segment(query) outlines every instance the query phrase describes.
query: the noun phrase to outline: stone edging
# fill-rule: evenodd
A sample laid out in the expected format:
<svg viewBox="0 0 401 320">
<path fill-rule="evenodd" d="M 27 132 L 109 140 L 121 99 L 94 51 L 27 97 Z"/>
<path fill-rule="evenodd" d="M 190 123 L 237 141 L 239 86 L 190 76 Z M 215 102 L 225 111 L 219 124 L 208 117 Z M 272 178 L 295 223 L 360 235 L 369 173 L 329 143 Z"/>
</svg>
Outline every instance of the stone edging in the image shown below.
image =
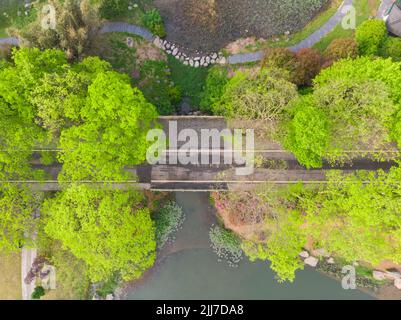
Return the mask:
<svg viewBox="0 0 401 320">
<path fill-rule="evenodd" d="M 183 52 L 178 45 L 174 44 L 155 36 L 148 30 L 142 27 L 122 22 L 109 22 L 100 29 L 101 33 L 120 32 L 128 33 L 139 36 L 152 43 L 157 47 L 181 61 L 186 65 L 193 67 L 206 67 L 212 64 L 240 64 L 259 61 L 263 59 L 264 52 L 262 51 L 232 55 L 226 58 L 220 53 L 212 53 L 205 55 L 200 55 L 189 57 Z M 346 16 L 347 12 L 343 11 L 344 7 L 353 5 L 353 0 L 344 0 L 334 15 L 319 29 L 296 45 L 289 47 L 290 51 L 297 51 L 301 49 L 312 47 L 337 26 L 342 20 Z M 18 45 L 18 39 L 14 38 L 4 38 L 0 40 L 0 44 L 5 44 Z M 387 1 L 383 0 L 382 5 Z"/>
</svg>

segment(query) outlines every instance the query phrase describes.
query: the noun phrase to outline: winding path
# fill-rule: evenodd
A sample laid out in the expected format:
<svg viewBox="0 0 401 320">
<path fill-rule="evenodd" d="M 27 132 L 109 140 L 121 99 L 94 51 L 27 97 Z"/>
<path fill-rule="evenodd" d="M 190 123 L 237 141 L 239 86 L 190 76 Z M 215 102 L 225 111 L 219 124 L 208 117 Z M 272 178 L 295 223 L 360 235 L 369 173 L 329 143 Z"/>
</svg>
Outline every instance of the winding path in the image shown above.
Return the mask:
<svg viewBox="0 0 401 320">
<path fill-rule="evenodd" d="M 319 29 L 296 45 L 289 47 L 290 50 L 295 51 L 305 48 L 309 48 L 317 43 L 337 26 L 348 13 L 347 6 L 352 6 L 354 1 L 352 0 L 344 0 L 343 2 L 334 15 L 322 26 Z M 145 28 L 138 26 L 122 22 L 109 22 L 101 28 L 100 32 L 104 33 L 117 32 L 123 32 L 139 36 L 150 42 L 154 41 L 156 37 L 151 32 Z M 227 64 L 238 64 L 261 61 L 264 54 L 262 50 L 257 52 L 230 55 L 227 59 Z M 0 44 L 5 44 L 18 45 L 18 39 L 14 38 L 0 38 Z M 382 6 L 392 0 L 383 0 Z"/>
</svg>

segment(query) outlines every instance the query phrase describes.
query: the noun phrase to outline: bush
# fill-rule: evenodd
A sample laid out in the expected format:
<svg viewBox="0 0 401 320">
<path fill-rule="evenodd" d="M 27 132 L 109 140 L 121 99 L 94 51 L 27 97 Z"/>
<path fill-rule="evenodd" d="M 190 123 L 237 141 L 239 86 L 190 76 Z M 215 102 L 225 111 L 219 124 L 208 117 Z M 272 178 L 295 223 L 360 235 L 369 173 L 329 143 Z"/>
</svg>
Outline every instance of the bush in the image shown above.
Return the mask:
<svg viewBox="0 0 401 320">
<path fill-rule="evenodd" d="M 330 62 L 332 62 L 346 58 L 350 58 L 355 59 L 358 55 L 358 45 L 356 41 L 352 38 L 347 38 L 345 39 L 337 39 L 333 40 L 327 48 L 324 53 L 325 58 Z"/>
<path fill-rule="evenodd" d="M 380 55 L 386 58 L 391 58 L 395 61 L 401 61 L 401 39 L 397 37 L 388 37 L 385 42 L 382 48 L 381 53 Z"/>
<path fill-rule="evenodd" d="M 45 295 L 45 291 L 43 287 L 41 286 L 36 286 L 34 290 L 31 295 L 31 298 L 36 300 L 41 298 L 41 297 Z"/>
<path fill-rule="evenodd" d="M 122 16 L 128 9 L 129 4 L 130 6 L 130 0 L 101 0 L 99 11 L 101 17 L 105 19 L 110 19 Z"/>
<path fill-rule="evenodd" d="M 272 77 L 268 69 L 263 69 L 258 72 L 239 72 L 232 78 L 229 81 L 224 88 L 224 92 L 219 102 L 212 105 L 214 114 L 225 116 L 228 118 L 237 118 L 247 120 L 253 120 L 274 121 L 280 119 L 285 108 L 292 99 L 296 98 L 298 95 L 295 85 L 285 80 Z"/>
<path fill-rule="evenodd" d="M 203 112 L 212 112 L 212 105 L 217 102 L 218 102 L 224 90 L 224 86 L 228 83 L 228 73 L 226 68 L 216 67 L 211 68 L 207 76 L 205 85 L 205 89 L 202 95 L 202 98 L 200 103 L 200 107 Z"/>
<path fill-rule="evenodd" d="M 358 45 L 358 49 L 360 54 L 369 56 L 374 55 L 378 55 L 381 48 L 385 41 L 387 37 L 387 30 L 385 22 L 383 20 L 374 19 L 363 22 L 357 29 L 356 32 L 356 40 Z"/>
<path fill-rule="evenodd" d="M 288 71 L 289 75 L 289 81 L 296 83 L 297 76 L 299 67 L 298 64 L 298 60 L 296 54 L 292 52 L 286 48 L 272 48 L 268 49 L 262 61 L 262 68 L 275 68 L 282 69 Z"/>
<path fill-rule="evenodd" d="M 156 9 L 151 9 L 153 10 L 146 11 L 142 18 L 142 22 L 151 32 L 160 37 L 165 37 L 166 33 L 164 27 L 162 18 L 158 10 Z"/>
<path fill-rule="evenodd" d="M 313 79 L 317 76 L 321 69 L 323 62 L 323 58 L 319 51 L 315 49 L 308 48 L 299 50 L 296 54 L 298 71 L 297 69 L 297 76 L 295 80 L 295 83 L 300 86 L 307 86 L 311 85 Z"/>
<path fill-rule="evenodd" d="M 210 228 L 209 236 L 211 241 L 211 246 L 213 250 L 218 256 L 220 260 L 226 260 L 230 266 L 235 266 L 242 260 L 243 256 L 243 252 L 241 248 L 241 240 L 232 232 L 227 230 L 219 226 L 215 225 Z"/>
<path fill-rule="evenodd" d="M 181 207 L 180 207 L 174 202 L 170 202 L 157 212 L 154 218 L 155 222 L 156 230 L 156 240 L 158 248 L 160 249 L 167 243 L 175 240 L 175 236 L 174 233 L 178 231 L 182 227 L 185 217 Z"/>
</svg>

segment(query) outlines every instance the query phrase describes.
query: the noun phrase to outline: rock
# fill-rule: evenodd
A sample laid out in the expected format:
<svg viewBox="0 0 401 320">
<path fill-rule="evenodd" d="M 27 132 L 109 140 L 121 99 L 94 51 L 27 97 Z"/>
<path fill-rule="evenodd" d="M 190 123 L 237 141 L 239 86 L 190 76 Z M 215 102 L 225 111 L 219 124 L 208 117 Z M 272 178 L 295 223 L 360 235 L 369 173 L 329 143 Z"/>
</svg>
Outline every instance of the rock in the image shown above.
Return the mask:
<svg viewBox="0 0 401 320">
<path fill-rule="evenodd" d="M 217 62 L 220 64 L 226 64 L 227 63 L 227 59 L 224 57 L 220 57 L 222 58 L 219 58 Z"/>
<path fill-rule="evenodd" d="M 208 64 L 211 62 L 211 58 L 208 56 L 205 58 L 205 62 Z"/>
<path fill-rule="evenodd" d="M 320 248 L 318 249 L 317 249 L 313 251 L 314 255 L 318 256 L 319 257 L 323 257 L 328 258 L 331 256 L 324 250 L 326 249 Z"/>
<path fill-rule="evenodd" d="M 202 57 L 200 61 L 200 64 L 203 65 L 204 65 L 205 61 L 205 57 Z"/>
<path fill-rule="evenodd" d="M 166 49 L 170 49 L 171 47 L 171 46 L 167 41 L 165 44 Z"/>
<path fill-rule="evenodd" d="M 330 257 L 327 261 L 328 264 L 335 264 L 335 262 L 334 258 Z"/>
<path fill-rule="evenodd" d="M 189 65 L 189 62 L 186 60 L 182 63 L 187 66 Z"/>
<path fill-rule="evenodd" d="M 374 279 L 380 281 L 382 281 L 386 279 L 385 275 L 386 274 L 380 271 L 374 270 L 372 274 Z"/>
<path fill-rule="evenodd" d="M 176 56 L 179 52 L 178 53 L 178 48 L 174 48 L 172 52 L 173 56 Z"/>
<path fill-rule="evenodd" d="M 170 50 L 166 50 L 167 55 L 168 54 L 171 54 L 173 52 Z"/>
<path fill-rule="evenodd" d="M 311 256 L 309 257 L 304 260 L 305 264 L 310 266 L 312 267 L 316 267 L 319 261 L 316 257 Z"/>
<path fill-rule="evenodd" d="M 114 300 L 114 295 L 113 294 L 109 294 L 106 296 L 106 300 Z"/>
<path fill-rule="evenodd" d="M 401 279 L 395 279 L 394 281 L 394 285 L 397 289 L 401 290 Z"/>
<path fill-rule="evenodd" d="M 216 60 L 215 59 L 211 59 L 210 62 L 211 64 L 215 64 L 216 62 Z"/>
<path fill-rule="evenodd" d="M 213 53 L 211 56 L 212 59 L 216 60 L 218 57 L 217 53 Z"/>
<path fill-rule="evenodd" d="M 156 37 L 153 42 L 154 45 L 158 48 L 164 50 L 165 48 L 162 40 L 158 37 Z"/>
<path fill-rule="evenodd" d="M 199 61 L 195 61 L 194 66 L 196 68 L 198 68 L 200 65 Z"/>
<path fill-rule="evenodd" d="M 306 251 L 302 251 L 299 255 L 300 257 L 305 259 L 309 257 L 309 253 Z"/>
<path fill-rule="evenodd" d="M 284 35 L 289 36 L 290 35 L 290 31 L 286 31 L 284 34 Z"/>
<path fill-rule="evenodd" d="M 200 61 L 202 59 L 200 57 L 196 57 L 192 60 L 196 61 Z"/>
</svg>

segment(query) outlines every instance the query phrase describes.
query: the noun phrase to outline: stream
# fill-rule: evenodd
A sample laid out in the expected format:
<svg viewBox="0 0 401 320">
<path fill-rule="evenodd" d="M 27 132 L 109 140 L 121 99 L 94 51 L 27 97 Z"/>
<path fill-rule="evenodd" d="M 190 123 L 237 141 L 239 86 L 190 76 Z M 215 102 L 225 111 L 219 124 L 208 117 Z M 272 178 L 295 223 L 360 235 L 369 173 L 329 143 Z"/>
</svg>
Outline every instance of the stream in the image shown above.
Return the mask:
<svg viewBox="0 0 401 320">
<path fill-rule="evenodd" d="M 167 256 L 154 267 L 146 278 L 128 292 L 127 299 L 164 299 L 168 300 L 197 299 L 205 300 L 212 299 L 272 300 L 283 299 L 325 299 L 356 300 L 373 299 L 370 295 L 358 290 L 345 290 L 341 288 L 341 283 L 308 267 L 303 270 L 298 271 L 294 283 L 278 283 L 273 272 L 266 262 L 251 262 L 245 257 L 236 269 L 228 266 L 225 261 L 219 262 L 217 256 L 210 247 L 209 230 L 212 224 L 216 222 L 215 212 L 209 201 L 208 193 L 188 193 L 176 193 L 176 201 L 183 208 L 186 218 L 182 229 L 177 234 L 176 240 L 169 250 Z"/>
</svg>

